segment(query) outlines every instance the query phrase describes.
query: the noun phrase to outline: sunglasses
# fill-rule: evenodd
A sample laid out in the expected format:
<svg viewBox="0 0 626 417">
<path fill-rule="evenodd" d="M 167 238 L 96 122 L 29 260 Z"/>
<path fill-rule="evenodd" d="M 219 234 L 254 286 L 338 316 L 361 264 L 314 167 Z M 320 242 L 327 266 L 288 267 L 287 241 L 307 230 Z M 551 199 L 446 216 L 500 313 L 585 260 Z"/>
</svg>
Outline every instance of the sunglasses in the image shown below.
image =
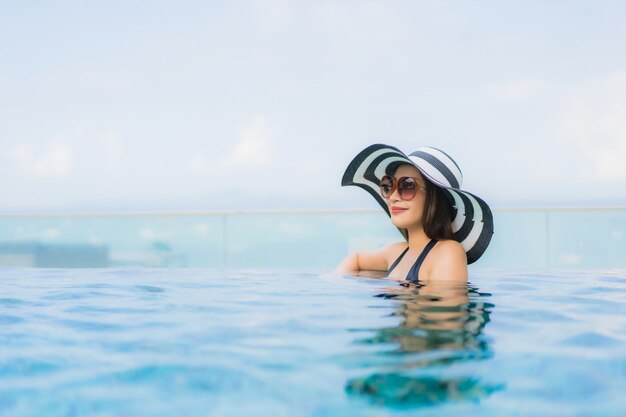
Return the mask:
<svg viewBox="0 0 626 417">
<path fill-rule="evenodd" d="M 380 187 L 381 193 L 384 198 L 389 198 L 397 188 L 400 200 L 410 200 L 414 198 L 418 189 L 426 190 L 424 187 L 418 184 L 417 178 L 409 177 L 403 177 L 396 180 L 394 176 L 384 175 L 380 181 Z"/>
</svg>

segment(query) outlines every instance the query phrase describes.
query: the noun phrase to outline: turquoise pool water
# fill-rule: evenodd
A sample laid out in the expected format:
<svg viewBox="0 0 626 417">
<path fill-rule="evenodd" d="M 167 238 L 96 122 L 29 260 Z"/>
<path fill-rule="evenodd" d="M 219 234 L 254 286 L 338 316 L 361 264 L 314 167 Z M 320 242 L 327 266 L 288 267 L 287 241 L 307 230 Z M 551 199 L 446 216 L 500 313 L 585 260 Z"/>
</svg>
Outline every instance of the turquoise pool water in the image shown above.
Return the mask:
<svg viewBox="0 0 626 417">
<path fill-rule="evenodd" d="M 325 274 L 318 270 L 292 271 L 224 269 L 58 269 L 0 268 L 0 415 L 8 417 L 35 416 L 385 416 L 407 415 L 440 416 L 624 416 L 626 399 L 626 271 L 496 273 L 483 271 L 471 275 L 469 288 L 407 288 L 392 282 L 370 277 L 347 277 Z"/>
</svg>

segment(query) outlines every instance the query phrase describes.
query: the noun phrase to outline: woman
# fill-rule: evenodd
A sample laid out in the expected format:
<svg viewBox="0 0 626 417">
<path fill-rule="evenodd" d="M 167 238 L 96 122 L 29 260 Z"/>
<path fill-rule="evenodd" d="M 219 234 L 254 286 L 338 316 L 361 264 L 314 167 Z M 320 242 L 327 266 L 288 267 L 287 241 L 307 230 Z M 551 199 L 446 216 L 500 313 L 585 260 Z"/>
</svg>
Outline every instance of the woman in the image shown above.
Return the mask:
<svg viewBox="0 0 626 417">
<path fill-rule="evenodd" d="M 444 281 L 467 282 L 467 264 L 476 261 L 486 250 L 493 232 L 493 217 L 488 205 L 480 198 L 461 190 L 462 174 L 457 164 L 443 151 L 429 147 L 423 147 L 407 156 L 398 149 L 388 145 L 376 144 L 367 148 L 357 155 L 347 168 L 342 180 L 342 185 L 356 185 L 368 191 L 382 206 L 405 238 L 404 242 L 396 243 L 375 251 L 364 251 L 351 254 L 337 268 L 338 272 L 369 270 L 387 271 L 387 277 L 421 284 Z"/>
</svg>

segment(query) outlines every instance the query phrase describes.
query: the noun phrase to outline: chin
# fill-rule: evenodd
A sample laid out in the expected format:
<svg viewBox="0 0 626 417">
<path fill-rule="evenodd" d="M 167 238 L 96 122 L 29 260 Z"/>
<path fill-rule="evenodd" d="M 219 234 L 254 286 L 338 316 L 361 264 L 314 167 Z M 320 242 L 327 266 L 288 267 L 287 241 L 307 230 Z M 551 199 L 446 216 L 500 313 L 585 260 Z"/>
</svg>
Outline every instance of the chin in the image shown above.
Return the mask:
<svg viewBox="0 0 626 417">
<path fill-rule="evenodd" d="M 395 227 L 400 228 L 410 228 L 415 225 L 416 222 L 408 219 L 401 219 L 392 217 L 392 223 Z"/>
</svg>

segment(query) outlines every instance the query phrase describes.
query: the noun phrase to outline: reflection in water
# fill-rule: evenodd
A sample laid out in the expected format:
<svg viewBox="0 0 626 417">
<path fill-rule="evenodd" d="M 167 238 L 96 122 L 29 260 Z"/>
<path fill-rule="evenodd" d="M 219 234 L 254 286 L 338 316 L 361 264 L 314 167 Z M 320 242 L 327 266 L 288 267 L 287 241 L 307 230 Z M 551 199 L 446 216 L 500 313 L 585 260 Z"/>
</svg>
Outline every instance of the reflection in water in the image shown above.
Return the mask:
<svg viewBox="0 0 626 417">
<path fill-rule="evenodd" d="M 346 391 L 352 395 L 364 396 L 377 403 L 398 406 L 426 406 L 461 400 L 477 400 L 501 389 L 502 385 L 488 385 L 475 376 L 462 375 L 450 365 L 490 358 L 493 354 L 488 340 L 482 333 L 490 318 L 494 305 L 483 301 L 492 294 L 482 293 L 475 287 L 446 284 L 412 285 L 401 284 L 397 287 L 389 287 L 388 291 L 376 296 L 398 301 L 397 310 L 391 315 L 400 317 L 401 321 L 397 326 L 378 329 L 373 337 L 359 340 L 355 343 L 381 346 L 376 354 L 394 358 L 394 365 L 387 371 L 349 380 L 346 385 Z"/>
</svg>

